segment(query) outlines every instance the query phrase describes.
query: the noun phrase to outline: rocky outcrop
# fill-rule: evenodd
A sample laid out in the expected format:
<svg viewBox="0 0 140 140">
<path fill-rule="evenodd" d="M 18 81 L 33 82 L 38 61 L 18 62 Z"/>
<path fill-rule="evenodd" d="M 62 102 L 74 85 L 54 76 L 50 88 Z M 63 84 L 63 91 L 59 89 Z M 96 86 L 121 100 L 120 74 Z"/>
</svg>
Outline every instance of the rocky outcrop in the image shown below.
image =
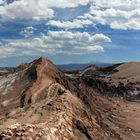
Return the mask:
<svg viewBox="0 0 140 140">
<path fill-rule="evenodd" d="M 112 81 L 107 81 L 102 78 L 84 78 L 83 81 L 86 85 L 90 87 L 94 90 L 98 91 L 100 93 L 105 96 L 112 97 L 122 97 L 127 100 L 131 101 L 135 101 L 139 102 L 140 100 L 140 83 L 138 82 L 134 83 L 130 83 L 132 82 L 126 84 L 119 82 L 117 85 L 111 82 Z"/>
</svg>

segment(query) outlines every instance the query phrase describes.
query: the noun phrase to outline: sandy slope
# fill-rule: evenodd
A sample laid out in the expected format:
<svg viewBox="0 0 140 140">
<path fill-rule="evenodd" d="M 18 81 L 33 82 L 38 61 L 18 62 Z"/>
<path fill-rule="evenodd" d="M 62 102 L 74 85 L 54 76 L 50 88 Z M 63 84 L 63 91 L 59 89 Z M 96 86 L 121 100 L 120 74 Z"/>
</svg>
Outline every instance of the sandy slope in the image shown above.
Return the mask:
<svg viewBox="0 0 140 140">
<path fill-rule="evenodd" d="M 113 76 L 111 77 L 116 78 L 126 78 L 127 80 L 131 80 L 131 82 L 140 82 L 140 62 L 129 62 L 131 63 L 126 63 L 121 65 L 116 68 L 118 71 L 117 73 L 113 74 Z"/>
</svg>

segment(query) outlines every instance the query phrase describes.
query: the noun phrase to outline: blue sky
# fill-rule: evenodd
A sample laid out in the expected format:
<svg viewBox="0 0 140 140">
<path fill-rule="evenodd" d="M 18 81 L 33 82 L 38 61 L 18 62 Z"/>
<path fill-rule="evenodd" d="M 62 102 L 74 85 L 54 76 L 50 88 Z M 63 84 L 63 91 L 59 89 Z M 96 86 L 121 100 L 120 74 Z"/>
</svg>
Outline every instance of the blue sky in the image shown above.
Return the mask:
<svg viewBox="0 0 140 140">
<path fill-rule="evenodd" d="M 140 61 L 140 0 L 70 0 L 24 0 L 7 0 L 0 0 L 0 66 L 15 66 L 21 63 L 28 62 L 33 60 L 39 57 L 46 57 L 50 59 L 57 64 L 80 63 L 85 63 L 98 61 L 99 62 L 117 62 L 136 61 Z"/>
</svg>

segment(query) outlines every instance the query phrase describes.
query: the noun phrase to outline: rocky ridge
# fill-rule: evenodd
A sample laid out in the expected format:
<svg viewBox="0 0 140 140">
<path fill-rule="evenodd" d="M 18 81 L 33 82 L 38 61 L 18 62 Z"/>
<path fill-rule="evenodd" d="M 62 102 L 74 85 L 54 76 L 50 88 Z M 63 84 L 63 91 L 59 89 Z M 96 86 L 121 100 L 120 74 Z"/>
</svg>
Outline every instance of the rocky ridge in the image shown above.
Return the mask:
<svg viewBox="0 0 140 140">
<path fill-rule="evenodd" d="M 111 139 L 122 140 L 124 139 L 129 140 L 133 139 L 137 140 L 140 138 L 139 125 L 134 126 L 139 119 L 140 114 L 138 113 L 140 108 L 138 108 L 137 104 L 132 104 L 128 102 L 125 103 L 124 101 L 111 98 L 108 99 L 98 93 L 98 90 L 91 85 L 92 81 L 91 82 L 85 81 L 82 77 L 74 79 L 66 75 L 62 72 L 50 61 L 47 59 L 41 58 L 28 64 L 20 65 L 14 72 L 6 74 L 0 77 L 0 99 L 1 103 L 0 110 L 0 139 L 6 139 L 10 140 L 15 139 L 22 139 L 26 140 L 30 139 L 59 140 L 103 140 L 113 140 Z M 130 120 L 129 116 L 134 116 L 132 115 L 138 116 L 133 120 L 131 120 L 131 123 L 127 124 Z"/>
</svg>

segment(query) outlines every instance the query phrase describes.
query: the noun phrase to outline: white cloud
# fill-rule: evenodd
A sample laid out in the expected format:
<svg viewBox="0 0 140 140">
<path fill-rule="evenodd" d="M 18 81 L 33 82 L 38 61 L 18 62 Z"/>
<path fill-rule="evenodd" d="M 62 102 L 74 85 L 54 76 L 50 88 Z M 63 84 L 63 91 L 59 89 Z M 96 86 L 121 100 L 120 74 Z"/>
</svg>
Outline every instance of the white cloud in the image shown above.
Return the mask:
<svg viewBox="0 0 140 140">
<path fill-rule="evenodd" d="M 110 24 L 111 28 L 116 29 L 120 29 L 125 30 L 130 29 L 139 30 L 140 28 L 140 19 L 135 19 L 137 20 L 133 19 L 135 20 L 131 20 L 129 21 L 124 23 L 115 21 Z"/>
<path fill-rule="evenodd" d="M 94 22 L 94 19 L 100 19 L 97 21 L 95 21 L 96 25 L 98 23 L 102 24 L 106 24 L 110 25 L 111 28 L 116 29 L 121 29 L 125 30 L 127 29 L 140 30 L 140 21 L 139 23 L 140 15 L 140 0 L 95 0 L 90 8 L 89 16 L 88 18 L 86 14 L 84 17 L 85 18 L 92 20 Z"/>
<path fill-rule="evenodd" d="M 121 29 L 125 30 L 127 29 L 140 30 L 140 21 L 139 23 L 140 15 L 140 0 L 19 0 L 13 2 L 9 4 L 5 4 L 0 6 L 0 15 L 4 17 L 8 17 L 14 19 L 32 19 L 36 20 L 47 19 L 52 19 L 46 24 L 53 26 L 54 26 L 65 29 L 66 30 L 77 28 L 84 28 L 85 26 L 92 25 L 100 24 L 107 25 L 114 29 Z M 55 8 L 74 8 L 80 5 L 85 5 L 87 4 L 90 3 L 90 7 L 89 12 L 85 13 L 84 16 L 80 15 L 75 19 L 71 21 L 56 21 L 54 17 L 55 15 Z M 4 1 L 0 0 L 0 3 L 4 3 L 2 2 Z"/>
<path fill-rule="evenodd" d="M 42 2 L 41 3 L 45 4 L 49 7 L 55 7 L 64 8 L 77 7 L 79 5 L 85 5 L 91 0 L 41 0 Z"/>
<path fill-rule="evenodd" d="M 0 15 L 10 17 L 8 18 L 17 19 L 33 19 L 37 20 L 51 18 L 54 16 L 54 10 L 51 8 L 58 7 L 62 8 L 77 7 L 79 5 L 84 5 L 88 3 L 90 1 L 88 0 L 55 0 L 20 0 L 16 1 L 11 2 L 13 3 L 5 4 L 0 6 Z M 0 1 L 1 3 L 3 2 L 1 1 Z"/>
<path fill-rule="evenodd" d="M 109 8 L 113 7 L 118 9 L 122 9 L 126 10 L 127 9 L 131 9 L 138 8 L 140 5 L 139 0 L 94 0 L 93 2 L 95 6 L 96 4 L 96 8 L 100 7 L 104 7 L 104 8 L 108 7 Z"/>
<path fill-rule="evenodd" d="M 83 26 L 82 22 L 86 21 L 90 21 L 87 25 L 98 25 L 96 24 L 108 25 L 112 28 L 114 29 L 118 29 L 127 30 L 127 29 L 140 30 L 140 21 L 139 23 L 140 15 L 140 0 L 97 0 L 93 1 L 90 1 L 91 3 L 90 9 L 88 13 L 86 13 L 82 16 L 80 15 L 77 17 L 77 20 L 81 21 L 81 25 Z M 66 22 L 57 25 L 57 23 L 54 24 L 61 27 L 61 26 L 65 27 Z M 71 24 L 74 24 L 75 22 L 71 22 Z M 53 26 L 53 22 L 52 24 Z M 87 24 L 83 24 L 85 25 Z M 75 21 L 76 19 L 74 20 Z"/>
<path fill-rule="evenodd" d="M 4 45 L 1 45 L 0 48 L 0 57 L 12 56 L 17 55 L 36 55 L 44 53 L 53 54 L 60 54 L 62 53 L 71 55 L 72 54 L 78 54 L 95 53 L 102 52 L 104 51 L 104 47 L 101 44 L 104 42 L 111 42 L 111 39 L 108 37 L 102 34 L 98 34 L 92 35 L 85 32 L 81 33 L 81 32 L 59 31 L 49 31 L 47 35 L 41 35 L 43 36 L 36 38 L 31 39 L 33 40 L 29 40 L 23 39 L 25 40 L 19 40 L 13 41 Z"/>
<path fill-rule="evenodd" d="M 25 36 L 23 37 L 27 38 L 33 35 L 35 30 L 37 29 L 33 28 L 35 27 L 29 26 L 27 27 L 19 33 L 21 34 L 19 35 Z"/>
<path fill-rule="evenodd" d="M 92 0 L 90 1 L 91 5 L 89 11 L 89 12 L 84 14 L 84 16 L 79 15 L 77 18 L 72 21 L 65 21 L 61 22 L 61 21 L 50 20 L 48 23 L 48 25 L 56 26 L 57 27 L 67 29 L 65 30 L 76 28 L 84 28 L 84 26 L 92 25 L 94 26 L 98 24 L 107 25 L 114 29 L 118 29 L 127 30 L 127 29 L 140 30 L 140 21 L 139 23 L 140 15 L 140 0 L 96 0 L 94 1 Z"/>
<path fill-rule="evenodd" d="M 88 45 L 89 44 L 93 44 L 95 45 L 96 43 L 105 42 L 111 42 L 111 39 L 108 37 L 102 34 L 100 34 L 90 35 L 90 34 L 86 32 L 80 33 L 82 32 L 78 32 L 62 31 L 49 31 L 48 33 L 48 37 L 51 38 L 52 42 L 53 40 L 57 41 L 57 40 L 61 41 L 61 40 L 66 42 L 70 41 L 68 42 L 73 45 L 76 44 L 84 45 L 84 44 Z"/>
<path fill-rule="evenodd" d="M 53 17 L 54 13 L 54 11 L 50 8 L 47 7 L 47 5 L 42 5 L 44 4 L 40 2 L 42 1 L 28 0 L 22 0 L 18 1 L 14 1 L 13 3 L 7 4 L 3 6 L 0 6 L 0 15 L 10 17 L 8 18 L 17 19 L 44 19 Z"/>
<path fill-rule="evenodd" d="M 50 20 L 47 24 L 47 25 L 54 26 L 59 27 L 57 28 L 62 28 L 67 30 L 70 29 L 79 28 L 83 28 L 85 26 L 93 24 L 92 23 L 92 21 L 88 20 L 84 20 L 80 19 L 82 20 L 76 19 L 72 21 L 65 21 L 61 22 L 61 21 Z"/>
<path fill-rule="evenodd" d="M 63 22 L 59 21 L 51 20 L 45 25 L 55 26 L 60 28 L 69 29 L 78 28 L 82 28 L 83 26 L 81 24 L 74 22 L 67 21 Z"/>
</svg>

